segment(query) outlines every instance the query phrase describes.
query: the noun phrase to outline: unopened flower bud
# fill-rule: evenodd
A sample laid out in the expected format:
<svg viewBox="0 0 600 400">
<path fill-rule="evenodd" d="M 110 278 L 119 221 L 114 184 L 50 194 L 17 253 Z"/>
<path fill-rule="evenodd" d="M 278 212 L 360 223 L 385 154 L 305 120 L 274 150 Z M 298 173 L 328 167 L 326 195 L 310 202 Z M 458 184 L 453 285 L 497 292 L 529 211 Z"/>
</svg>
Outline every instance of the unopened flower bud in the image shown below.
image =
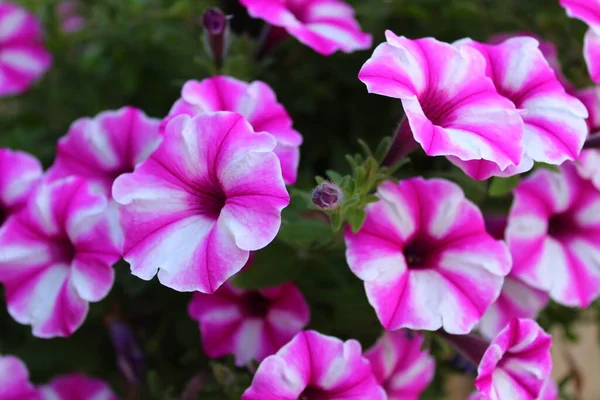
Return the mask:
<svg viewBox="0 0 600 400">
<path fill-rule="evenodd" d="M 337 209 L 343 200 L 343 193 L 341 189 L 337 184 L 327 181 L 325 181 L 316 187 L 313 192 L 312 199 L 312 203 L 319 208 L 323 210 L 333 210 Z"/>
<path fill-rule="evenodd" d="M 202 22 L 204 29 L 204 41 L 206 49 L 213 59 L 217 67 L 220 69 L 223 63 L 223 59 L 227 51 L 229 39 L 229 19 L 219 8 L 210 8 L 203 14 Z"/>
<path fill-rule="evenodd" d="M 120 370 L 130 384 L 139 383 L 143 375 L 143 356 L 133 333 L 127 324 L 122 321 L 115 318 L 109 318 L 107 322 L 109 334 L 116 352 L 117 363 Z"/>
</svg>

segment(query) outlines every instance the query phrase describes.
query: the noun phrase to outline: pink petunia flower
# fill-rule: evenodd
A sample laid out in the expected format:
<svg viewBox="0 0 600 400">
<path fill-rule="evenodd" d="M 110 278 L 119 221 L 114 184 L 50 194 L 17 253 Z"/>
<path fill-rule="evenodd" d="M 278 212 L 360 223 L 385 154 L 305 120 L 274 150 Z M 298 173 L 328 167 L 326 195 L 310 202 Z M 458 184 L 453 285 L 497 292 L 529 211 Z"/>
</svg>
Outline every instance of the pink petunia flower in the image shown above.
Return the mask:
<svg viewBox="0 0 600 400">
<path fill-rule="evenodd" d="M 549 293 L 551 298 L 560 303 L 569 306 L 586 307 L 600 295 L 600 271 L 597 266 L 600 237 L 600 191 L 593 186 L 592 182 L 581 177 L 573 163 L 564 163 L 559 172 L 539 170 L 521 182 L 514 192 L 514 201 L 509 216 L 506 237 L 513 259 L 513 269 L 511 273 L 529 285 Z"/>
<path fill-rule="evenodd" d="M 559 400 L 559 390 L 557 385 L 552 378 L 548 378 L 545 383 L 540 394 L 536 400 Z M 476 392 L 467 398 L 467 400 L 485 400 L 480 393 Z"/>
<path fill-rule="evenodd" d="M 600 130 L 600 86 L 593 86 L 575 92 L 575 94 L 578 98 L 585 106 L 588 111 L 588 116 L 587 120 L 588 128 L 590 134 L 598 133 Z"/>
<path fill-rule="evenodd" d="M 204 352 L 210 357 L 217 358 L 229 354 L 235 355 L 236 365 L 240 366 L 247 365 L 253 360 L 260 362 L 266 357 L 275 353 L 307 325 L 310 317 L 309 307 L 299 289 L 294 284 L 289 283 L 270 288 L 251 291 L 238 289 L 230 284 L 226 283 L 213 294 L 196 293 L 189 306 L 189 315 L 199 322 Z"/>
<path fill-rule="evenodd" d="M 594 149 L 588 149 L 583 151 L 576 163 L 577 169 L 582 178 L 590 180 L 597 189 L 600 190 L 600 150 Z"/>
<path fill-rule="evenodd" d="M 484 399 L 495 400 L 536 400 L 542 391 L 543 387 L 550 375 L 552 368 L 552 361 L 550 351 L 552 339 L 535 321 L 524 319 L 513 319 L 494 339 L 485 352 L 478 367 L 478 375 L 475 382 L 475 386 Z"/>
<path fill-rule="evenodd" d="M 407 119 L 401 126 L 385 164 L 393 164 L 419 144 L 423 147 L 425 153 L 431 156 L 454 156 L 461 160 L 486 160 L 496 165 L 502 170 L 520 163 L 523 153 L 523 123 L 513 103 L 499 94 L 490 80 L 485 76 L 486 62 L 479 52 L 467 46 L 459 48 L 430 38 L 413 40 L 397 36 L 388 30 L 386 34 L 387 42 L 379 45 L 359 73 L 359 79 L 365 83 L 370 93 L 401 99 Z"/>
<path fill-rule="evenodd" d="M 584 40 L 584 56 L 591 79 L 596 83 L 600 83 L 600 0 L 559 0 L 562 7 L 565 8 L 566 12 L 569 17 L 578 19 L 586 23 L 589 27 Z"/>
<path fill-rule="evenodd" d="M 148 281 L 158 273 L 158 278 L 162 284 L 179 291 L 198 291 L 210 294 L 245 265 L 251 251 L 259 250 L 269 244 L 277 234 L 281 221 L 281 210 L 289 204 L 289 197 L 282 178 L 280 164 L 273 150 L 277 144 L 275 138 L 266 132 L 254 132 L 248 122 L 239 114 L 230 112 L 200 113 L 192 118 L 186 115 L 177 116 L 167 124 L 164 140 L 156 151 L 145 161 L 138 165 L 133 173 L 121 175 L 113 184 L 113 197 L 120 204 L 121 218 L 125 236 L 124 257 L 131 265 L 132 274 Z"/>
<path fill-rule="evenodd" d="M 370 361 L 373 372 L 378 382 L 382 385 L 386 392 L 389 400 L 418 400 L 421 394 L 432 381 L 435 374 L 435 360 L 427 350 L 421 350 L 425 338 L 420 334 L 405 330 L 399 330 L 391 332 L 386 332 L 377 342 L 374 346 L 365 353 L 365 357 Z"/>
<path fill-rule="evenodd" d="M 40 392 L 43 400 L 118 400 L 117 396 L 113 393 L 109 385 L 103 381 L 98 379 L 88 377 L 79 373 L 75 373 L 68 375 L 53 379 L 50 383 L 41 387 Z"/>
<path fill-rule="evenodd" d="M 115 276 L 111 265 L 119 259 L 120 241 L 118 225 L 107 211 L 107 200 L 105 196 L 94 191 L 91 185 L 80 177 L 70 177 L 53 182 L 40 184 L 24 209 L 10 217 L 0 231 L 0 282 L 4 284 L 6 300 L 9 313 L 19 323 L 32 325 L 34 336 L 45 338 L 70 335 L 82 325 L 88 310 L 88 302 L 95 302 L 105 298 L 112 286 Z"/>
<path fill-rule="evenodd" d="M 485 57 L 487 63 L 486 74 L 493 82 L 499 93 L 514 103 L 517 109 L 521 110 L 524 124 L 523 145 L 525 153 L 521 163 L 514 167 L 509 167 L 503 171 L 495 164 L 487 160 L 473 161 L 462 161 L 453 157 L 451 161 L 459 166 L 472 178 L 482 180 L 494 175 L 499 176 L 508 176 L 517 174 L 531 169 L 534 161 L 557 165 L 567 160 L 573 160 L 578 157 L 588 133 L 587 124 L 585 120 L 588 116 L 586 107 L 577 99 L 567 93 L 538 47 L 538 41 L 530 37 L 515 37 L 496 45 L 488 45 L 468 39 L 456 43 L 457 46 L 467 46 L 477 50 Z"/>
<path fill-rule="evenodd" d="M 180 99 L 175 102 L 163 124 L 163 128 L 174 117 L 181 114 L 193 116 L 201 112 L 232 111 L 243 115 L 256 132 L 268 132 L 276 138 L 277 146 L 274 150 L 280 161 L 284 180 L 286 184 L 293 184 L 296 180 L 300 154 L 299 147 L 302 143 L 303 138 L 292 126 L 293 122 L 286 110 L 277 100 L 274 92 L 266 83 L 259 81 L 248 83 L 226 76 L 217 76 L 200 81 L 189 81 L 183 86 Z"/>
<path fill-rule="evenodd" d="M 48 179 L 55 179 L 73 175 L 80 176 L 98 184 L 109 194 L 114 180 L 123 173 L 133 172 L 135 166 L 146 159 L 159 145 L 161 138 L 159 131 L 160 120 L 147 117 L 141 110 L 131 107 L 124 107 L 115 111 L 105 111 L 92 118 L 82 118 L 73 122 L 67 134 L 59 140 L 55 162 L 48 172 Z"/>
<path fill-rule="evenodd" d="M 85 19 L 80 15 L 78 13 L 78 6 L 77 1 L 69 0 L 62 0 L 57 4 L 56 8 L 56 12 L 63 32 L 67 33 L 71 33 L 76 32 L 81 30 L 85 27 L 86 23 Z"/>
<path fill-rule="evenodd" d="M 263 19 L 275 29 L 282 28 L 292 36 L 322 55 L 330 55 L 339 50 L 347 53 L 370 48 L 372 44 L 372 35 L 363 32 L 355 18 L 353 8 L 341 0 L 240 0 L 241 4 L 245 6 L 252 17 Z"/>
<path fill-rule="evenodd" d="M 548 294 L 540 290 L 535 289 L 518 279 L 509 275 L 505 279 L 500 295 L 496 301 L 492 304 L 479 322 L 479 330 L 486 339 L 493 339 L 513 318 L 536 318 L 539 313 L 548 303 Z"/>
<path fill-rule="evenodd" d="M 363 357 L 360 344 L 354 340 L 342 341 L 334 337 L 323 335 L 314 331 L 303 331 L 298 334 L 275 354 L 266 358 L 259 366 L 251 385 L 242 396 L 242 400 L 282 400 L 315 399 L 324 400 L 355 399 L 383 400 L 387 399 L 384 389 L 377 383 L 368 360 Z"/>
<path fill-rule="evenodd" d="M 351 270 L 364 282 L 367 296 L 384 327 L 389 330 L 403 328 L 433 330 L 441 328 L 451 333 L 464 334 L 469 332 L 499 295 L 505 276 L 511 268 L 510 254 L 504 243 L 493 239 L 486 231 L 482 215 L 478 208 L 466 199 L 460 187 L 446 180 L 413 178 L 399 183 L 386 182 L 379 186 L 377 194 L 381 200 L 366 207 L 366 221 L 357 234 L 347 228 L 345 234 L 347 248 L 346 257 Z"/>
<path fill-rule="evenodd" d="M 40 396 L 35 388 L 29 380 L 29 373 L 24 363 L 14 356 L 0 356 L 0 399 L 5 400 L 41 400 Z"/>
<path fill-rule="evenodd" d="M 45 48 L 42 41 L 42 28 L 36 16 L 26 10 L 20 6 L 9 2 L 0 2 L 0 97 L 22 93 L 26 91 L 49 68 L 52 62 L 51 54 Z"/>
<path fill-rule="evenodd" d="M 0 148 L 0 226 L 12 214 L 18 211 L 24 207 L 30 194 L 35 188 L 39 182 L 43 174 L 43 170 L 40 162 L 34 157 L 27 153 L 4 148 Z"/>
</svg>

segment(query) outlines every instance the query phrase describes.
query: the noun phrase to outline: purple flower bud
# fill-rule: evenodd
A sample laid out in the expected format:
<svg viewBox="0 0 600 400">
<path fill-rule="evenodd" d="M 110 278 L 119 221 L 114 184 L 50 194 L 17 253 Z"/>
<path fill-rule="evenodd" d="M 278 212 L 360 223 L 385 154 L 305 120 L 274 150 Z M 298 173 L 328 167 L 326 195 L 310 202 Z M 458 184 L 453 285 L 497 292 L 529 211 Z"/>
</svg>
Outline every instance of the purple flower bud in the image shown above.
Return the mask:
<svg viewBox="0 0 600 400">
<path fill-rule="evenodd" d="M 140 381 L 143 375 L 143 355 L 138 345 L 134 335 L 128 325 L 121 321 L 116 319 L 110 319 L 108 322 L 108 329 L 116 354 L 118 367 L 129 383 L 134 384 Z"/>
<path fill-rule="evenodd" d="M 323 210 L 333 210 L 337 209 L 343 200 L 343 193 L 341 189 L 337 184 L 327 181 L 325 181 L 316 187 L 313 192 L 312 199 L 312 203 L 319 208 Z"/>
<path fill-rule="evenodd" d="M 218 69 L 221 68 L 228 46 L 229 30 L 229 19 L 219 8 L 210 8 L 203 14 L 202 22 L 204 29 L 204 41 L 207 51 L 212 57 Z"/>
</svg>

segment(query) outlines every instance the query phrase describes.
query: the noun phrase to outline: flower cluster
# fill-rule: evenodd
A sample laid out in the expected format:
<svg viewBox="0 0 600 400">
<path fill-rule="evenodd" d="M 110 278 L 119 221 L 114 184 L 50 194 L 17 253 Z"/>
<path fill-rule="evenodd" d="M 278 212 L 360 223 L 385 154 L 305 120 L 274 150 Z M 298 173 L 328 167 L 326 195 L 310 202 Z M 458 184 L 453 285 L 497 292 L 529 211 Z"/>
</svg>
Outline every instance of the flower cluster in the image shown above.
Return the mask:
<svg viewBox="0 0 600 400">
<path fill-rule="evenodd" d="M 212 359 L 233 355 L 236 367 L 256 369 L 251 385 L 241 395 L 242 400 L 418 399 L 435 377 L 435 357 L 424 346 L 427 337 L 446 341 L 478 368 L 473 399 L 555 400 L 559 394 L 552 379 L 551 338 L 534 320 L 550 300 L 566 306 L 584 308 L 600 297 L 600 152 L 583 150 L 589 134 L 600 127 L 598 88 L 577 91 L 562 73 L 555 46 L 529 34 L 497 36 L 485 44 L 466 38 L 450 44 L 431 38 L 409 39 L 387 30 L 386 41 L 378 46 L 357 75 L 369 92 L 401 100 L 404 116 L 393 139 L 372 153 L 365 144 L 365 157 L 348 157 L 355 173 L 344 177 L 331 170 L 314 190 L 303 213 L 347 224 L 336 242 L 345 243 L 345 258 L 351 272 L 363 282 L 365 294 L 384 331 L 377 342 L 364 353 L 361 344 L 310 330 L 311 304 L 295 281 L 265 287 L 239 288 L 231 278 L 244 269 L 261 268 L 251 260 L 277 238 L 291 200 L 287 185 L 296 185 L 303 137 L 294 127 L 292 118 L 269 84 L 259 81 L 248 83 L 224 74 L 185 83 L 169 112 L 155 119 L 131 105 L 75 120 L 57 144 L 55 160 L 45 173 L 38 159 L 21 151 L 0 148 L 0 278 L 9 315 L 39 338 L 70 337 L 84 324 L 90 304 L 105 299 L 115 280 L 114 264 L 123 258 L 135 276 L 147 281 L 154 278 L 176 292 L 193 292 L 187 314 L 198 322 L 203 352 Z M 269 22 L 262 50 L 289 34 L 324 55 L 370 48 L 372 35 L 362 32 L 351 7 L 340 0 L 240 1 L 250 15 Z M 0 96 L 24 92 L 50 65 L 51 58 L 42 43 L 40 25 L 32 14 L 10 3 L 0 3 Z M 387 180 L 408 154 L 420 146 L 427 156 L 445 156 L 448 168 L 458 167 L 474 180 L 517 175 L 535 169 L 513 188 L 511 209 L 501 216 L 489 216 L 454 182 L 434 176 Z M 35 388 L 23 363 L 13 356 L 0 357 L 0 399 L 117 399 L 104 382 L 75 373 Z M 600 2 L 561 0 L 568 13 L 589 23 L 585 52 L 592 78 L 600 82 L 600 67 L 594 63 L 600 36 Z M 137 382 L 143 353 L 126 327 L 117 323 L 110 326 L 120 368 L 130 382 Z M 213 37 L 208 45 L 218 69 L 222 67 L 228 32 L 227 17 L 217 9 L 203 19 Z M 73 2 L 63 2 L 59 8 L 66 32 L 85 28 L 85 21 L 76 15 Z M 552 165 L 555 170 L 535 168 L 536 162 Z M 341 209 L 355 213 L 342 221 Z"/>
</svg>

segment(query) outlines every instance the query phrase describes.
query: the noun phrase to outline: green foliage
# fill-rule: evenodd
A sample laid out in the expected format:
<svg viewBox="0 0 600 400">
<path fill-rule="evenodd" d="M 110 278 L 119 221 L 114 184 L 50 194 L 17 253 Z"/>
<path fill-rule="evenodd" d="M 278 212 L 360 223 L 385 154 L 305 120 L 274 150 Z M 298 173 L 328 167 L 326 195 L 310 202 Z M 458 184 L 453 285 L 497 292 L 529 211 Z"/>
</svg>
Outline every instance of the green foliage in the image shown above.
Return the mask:
<svg viewBox="0 0 600 400">
<path fill-rule="evenodd" d="M 344 257 L 344 245 L 340 230 L 347 221 L 355 232 L 364 223 L 364 206 L 378 200 L 373 191 L 379 183 L 391 177 L 402 178 L 411 176 L 444 177 L 461 185 L 469 198 L 487 210 L 508 210 L 511 190 L 518 182 L 517 177 L 475 183 L 444 159 L 426 157 L 421 153 L 413 153 L 409 164 L 385 168 L 380 165 L 402 113 L 399 101 L 368 94 L 356 75 L 371 51 L 323 57 L 291 38 L 261 62 L 254 58 L 262 22 L 249 18 L 236 0 L 100 0 L 79 2 L 79 9 L 88 25 L 78 33 L 62 33 L 55 11 L 58 0 L 19 0 L 42 18 L 46 31 L 46 42 L 55 59 L 52 69 L 25 95 L 0 99 L 0 146 L 23 149 L 37 155 L 47 167 L 52 163 L 56 143 L 75 119 L 126 105 L 138 106 L 154 117 L 165 117 L 186 79 L 203 79 L 218 72 L 202 46 L 201 15 L 206 8 L 217 5 L 232 15 L 232 42 L 221 73 L 247 80 L 263 80 L 270 84 L 293 118 L 296 129 L 304 135 L 299 182 L 292 190 L 292 204 L 284 212 L 281 232 L 274 243 L 257 254 L 253 267 L 237 275 L 232 282 L 241 288 L 260 288 L 291 280 L 300 287 L 311 307 L 310 328 L 345 339 L 355 338 L 368 348 L 383 330 L 365 296 L 362 284 L 349 270 Z M 0 308 L 0 353 L 16 354 L 27 363 L 34 383 L 42 383 L 59 374 L 78 370 L 108 380 L 122 396 L 133 390 L 118 373 L 115 356 L 106 327 L 107 316 L 117 313 L 132 329 L 144 353 L 146 374 L 138 389 L 142 399 L 177 399 L 195 378 L 203 383 L 198 399 L 237 399 L 252 377 L 247 370 L 235 368 L 230 359 L 212 362 L 202 353 L 197 325 L 186 315 L 190 295 L 172 291 L 154 281 L 146 282 L 132 276 L 126 263 L 117 264 L 117 281 L 110 295 L 101 302 L 92 304 L 85 324 L 72 338 L 44 340 L 31 337 L 30 329 L 12 321 L 3 304 Z M 567 18 L 555 0 L 351 0 L 364 29 L 374 34 L 374 44 L 381 42 L 386 27 L 409 37 L 433 36 L 449 42 L 465 37 L 484 40 L 497 32 L 531 31 L 558 44 L 565 73 L 579 86 L 589 85 L 581 53 L 584 24 Z M 310 206 L 310 193 L 316 175 L 323 176 L 343 187 L 344 201 L 339 209 L 324 214 Z M 577 311 L 552 304 L 539 319 L 545 327 L 560 326 L 572 338 L 572 325 L 582 316 Z M 447 350 L 432 341 L 432 351 L 440 361 L 437 378 L 423 398 L 440 399 L 446 374 L 456 370 L 447 360 Z"/>
</svg>

